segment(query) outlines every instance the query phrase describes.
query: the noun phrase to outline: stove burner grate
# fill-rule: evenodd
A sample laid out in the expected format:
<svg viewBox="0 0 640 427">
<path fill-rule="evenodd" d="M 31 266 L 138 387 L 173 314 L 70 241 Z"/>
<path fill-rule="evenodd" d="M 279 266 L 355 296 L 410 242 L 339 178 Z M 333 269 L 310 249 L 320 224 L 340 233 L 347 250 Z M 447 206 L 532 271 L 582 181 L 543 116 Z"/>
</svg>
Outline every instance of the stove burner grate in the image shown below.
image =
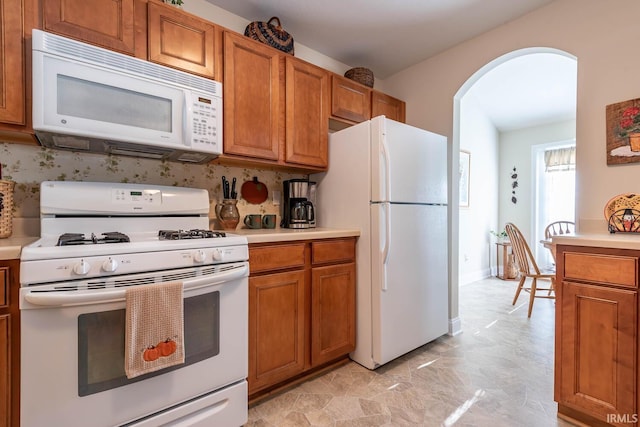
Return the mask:
<svg viewBox="0 0 640 427">
<path fill-rule="evenodd" d="M 131 242 L 128 236 L 119 232 L 106 232 L 100 235 L 105 236 L 99 239 L 93 232 L 89 238 L 85 238 L 85 235 L 81 233 L 65 233 L 59 236 L 56 246 L 84 245 L 89 244 L 118 243 L 122 243 Z"/>
<path fill-rule="evenodd" d="M 158 235 L 160 240 L 173 240 L 192 239 L 211 238 L 226 237 L 226 234 L 224 232 L 200 229 L 193 229 L 191 230 L 159 230 Z"/>
</svg>

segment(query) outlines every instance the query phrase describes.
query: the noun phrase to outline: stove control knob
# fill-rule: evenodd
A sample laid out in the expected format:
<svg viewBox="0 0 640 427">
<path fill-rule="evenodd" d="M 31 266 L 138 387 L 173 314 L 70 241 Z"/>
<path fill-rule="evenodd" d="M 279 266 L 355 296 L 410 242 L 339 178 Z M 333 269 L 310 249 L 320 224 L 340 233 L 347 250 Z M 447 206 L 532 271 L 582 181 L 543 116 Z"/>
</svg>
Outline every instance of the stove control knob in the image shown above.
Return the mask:
<svg viewBox="0 0 640 427">
<path fill-rule="evenodd" d="M 199 250 L 195 252 L 193 257 L 195 262 L 200 263 L 204 262 L 206 258 L 206 255 L 204 251 L 203 250 Z"/>
<path fill-rule="evenodd" d="M 73 267 L 73 272 L 79 275 L 87 275 L 90 270 L 90 265 L 87 261 L 82 260 Z"/>
<path fill-rule="evenodd" d="M 110 257 L 102 263 L 102 270 L 106 272 L 113 272 L 117 269 L 119 264 L 118 264 L 117 260 L 114 259 Z"/>
<path fill-rule="evenodd" d="M 213 260 L 216 261 L 222 261 L 224 258 L 224 253 L 222 249 L 214 249 L 213 252 Z"/>
</svg>

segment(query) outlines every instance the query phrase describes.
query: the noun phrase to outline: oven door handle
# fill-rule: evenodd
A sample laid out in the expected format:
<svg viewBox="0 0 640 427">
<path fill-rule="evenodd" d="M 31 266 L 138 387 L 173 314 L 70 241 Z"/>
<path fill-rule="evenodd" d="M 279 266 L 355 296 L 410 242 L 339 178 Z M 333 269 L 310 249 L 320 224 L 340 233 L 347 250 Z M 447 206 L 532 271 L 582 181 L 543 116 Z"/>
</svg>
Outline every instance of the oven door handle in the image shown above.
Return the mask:
<svg viewBox="0 0 640 427">
<path fill-rule="evenodd" d="M 46 307 L 103 303 L 125 301 L 126 290 L 122 288 L 117 289 L 101 289 L 77 291 L 53 291 L 39 292 L 36 290 L 31 290 L 24 294 L 24 299 L 31 304 L 39 306 L 48 306 Z M 183 292 L 221 285 L 225 282 L 233 281 L 248 276 L 250 266 L 246 263 L 241 266 L 228 271 L 190 279 L 183 280 Z"/>
</svg>

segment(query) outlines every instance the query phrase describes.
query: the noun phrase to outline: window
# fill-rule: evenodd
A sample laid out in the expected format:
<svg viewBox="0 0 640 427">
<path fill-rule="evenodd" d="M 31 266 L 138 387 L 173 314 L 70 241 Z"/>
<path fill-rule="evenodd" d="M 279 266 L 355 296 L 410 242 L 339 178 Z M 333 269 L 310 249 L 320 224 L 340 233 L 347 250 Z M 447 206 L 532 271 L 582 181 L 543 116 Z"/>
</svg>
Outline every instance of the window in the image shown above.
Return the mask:
<svg viewBox="0 0 640 427">
<path fill-rule="evenodd" d="M 554 221 L 561 220 L 575 221 L 575 162 L 576 154 L 575 141 L 571 141 L 571 145 L 563 144 L 546 144 L 533 147 L 536 176 L 536 185 L 534 209 L 534 238 L 531 243 L 535 248 L 534 252 L 539 265 L 547 268 L 553 266 L 553 260 L 548 250 L 543 247 L 538 242 L 544 238 L 544 230 L 547 224 Z"/>
</svg>

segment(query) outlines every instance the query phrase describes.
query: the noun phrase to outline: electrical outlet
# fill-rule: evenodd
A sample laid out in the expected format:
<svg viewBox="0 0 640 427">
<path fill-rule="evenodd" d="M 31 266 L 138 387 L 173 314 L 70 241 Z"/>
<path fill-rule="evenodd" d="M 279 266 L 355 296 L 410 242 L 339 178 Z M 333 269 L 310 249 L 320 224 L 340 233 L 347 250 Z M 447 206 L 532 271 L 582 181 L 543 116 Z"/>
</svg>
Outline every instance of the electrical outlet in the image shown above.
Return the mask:
<svg viewBox="0 0 640 427">
<path fill-rule="evenodd" d="M 281 192 L 279 191 L 273 191 L 272 194 L 272 202 L 274 206 L 279 206 L 280 204 Z"/>
</svg>

